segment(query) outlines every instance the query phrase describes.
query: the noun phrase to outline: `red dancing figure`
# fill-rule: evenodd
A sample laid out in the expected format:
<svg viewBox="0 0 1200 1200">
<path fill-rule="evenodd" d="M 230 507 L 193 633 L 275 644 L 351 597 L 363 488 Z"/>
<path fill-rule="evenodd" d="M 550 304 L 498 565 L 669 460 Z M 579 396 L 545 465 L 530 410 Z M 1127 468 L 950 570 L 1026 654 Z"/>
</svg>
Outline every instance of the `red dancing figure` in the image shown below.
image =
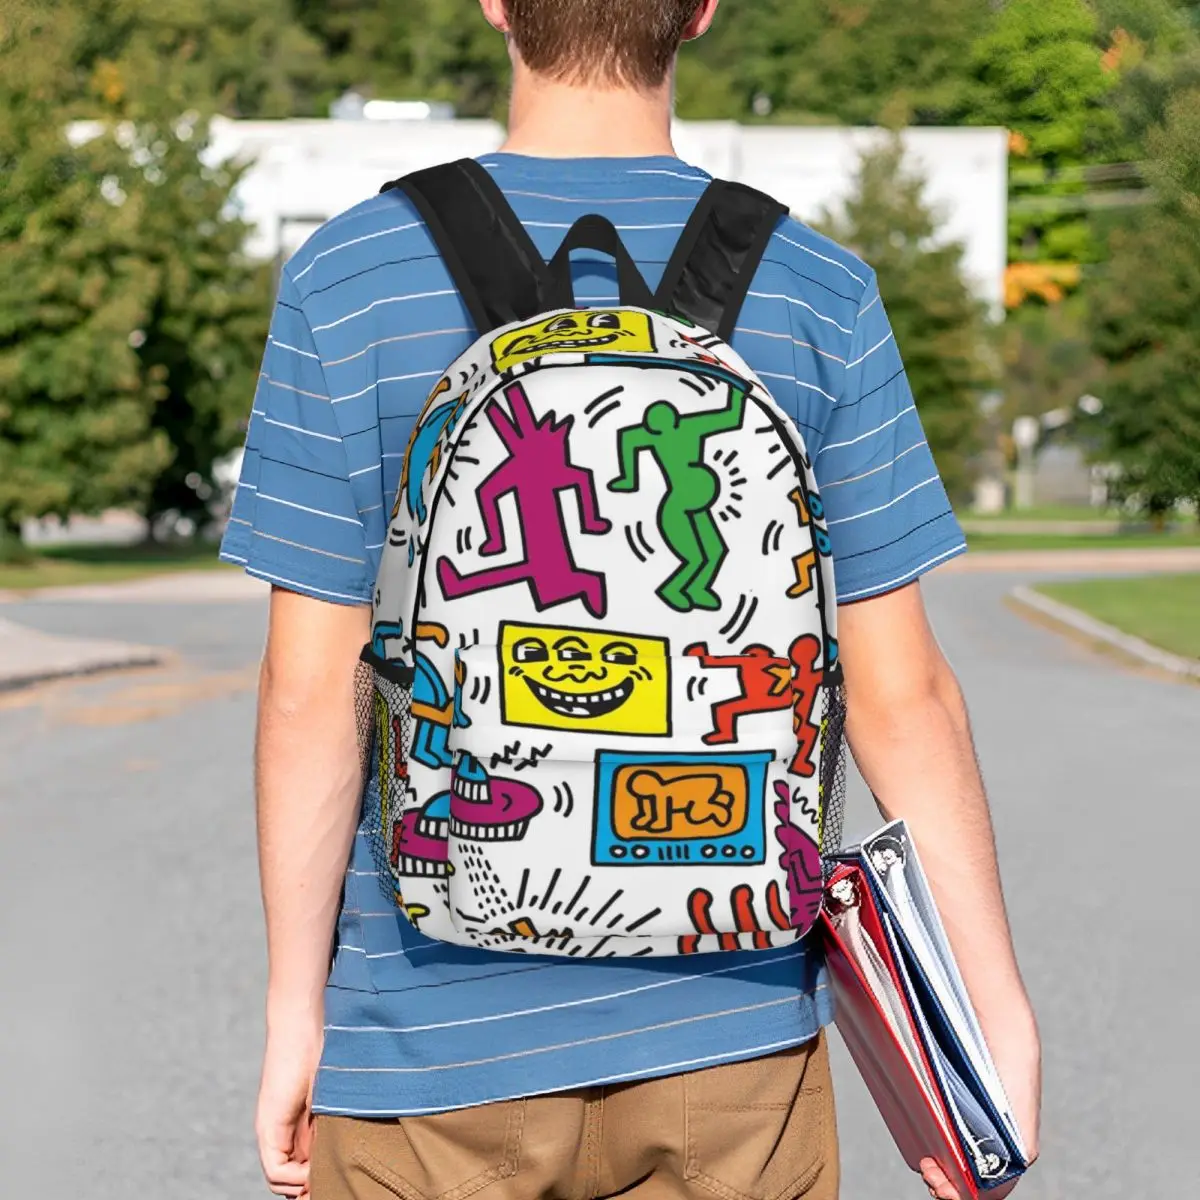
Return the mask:
<svg viewBox="0 0 1200 1200">
<path fill-rule="evenodd" d="M 706 642 L 689 645 L 683 653 L 699 659 L 705 668 L 729 668 L 738 670 L 740 694 L 712 704 L 713 731 L 704 735 L 702 740 L 708 745 L 732 744 L 737 740 L 737 722 L 740 717 L 760 713 L 793 709 L 798 749 L 790 768 L 793 773 L 807 777 L 813 773 L 813 758 L 820 730 L 811 723 L 814 702 L 824 674 L 816 665 L 820 651 L 820 641 L 814 636 L 806 635 L 796 639 L 789 648 L 789 659 L 776 658 L 768 647 L 752 644 L 739 655 L 714 656 L 709 654 Z"/>
<path fill-rule="evenodd" d="M 437 576 L 447 600 L 528 581 L 538 611 L 578 598 L 599 619 L 606 614 L 606 586 L 603 574 L 578 569 L 573 560 L 560 508 L 559 492 L 577 492 L 583 532 L 600 535 L 609 532 L 612 523 L 600 516 L 592 472 L 570 463 L 568 437 L 574 418 L 555 423 L 553 412 L 537 422 L 521 384 L 515 382 L 504 391 L 512 410 L 511 419 L 497 400 L 488 404 L 487 417 L 510 454 L 479 487 L 477 497 L 486 537 L 478 552 L 484 557 L 504 553 L 508 544 L 498 507 L 501 497 L 514 493 L 525 556 L 520 562 L 462 576 L 446 556 L 437 561 Z"/>
<path fill-rule="evenodd" d="M 738 696 L 715 702 L 712 706 L 713 731 L 704 735 L 702 740 L 709 745 L 733 744 L 737 738 L 736 724 L 740 716 L 791 709 L 794 703 L 791 666 L 787 660 L 775 657 L 769 648 L 761 645 L 750 645 L 739 655 L 710 656 L 706 642 L 687 646 L 684 653 L 697 658 L 706 669 L 727 668 L 737 669 L 741 692 Z"/>
</svg>

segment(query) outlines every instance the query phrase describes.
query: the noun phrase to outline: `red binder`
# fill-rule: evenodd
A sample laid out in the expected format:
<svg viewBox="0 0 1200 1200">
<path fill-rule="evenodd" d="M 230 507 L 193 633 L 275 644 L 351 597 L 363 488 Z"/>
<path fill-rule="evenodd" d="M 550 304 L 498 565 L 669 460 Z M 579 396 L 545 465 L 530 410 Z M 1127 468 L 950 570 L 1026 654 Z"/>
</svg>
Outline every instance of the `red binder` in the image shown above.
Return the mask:
<svg viewBox="0 0 1200 1200">
<path fill-rule="evenodd" d="M 906 994 L 888 947 L 864 872 L 855 864 L 838 866 L 827 886 L 827 902 L 820 915 L 835 1000 L 837 1027 L 907 1166 L 919 1172 L 921 1159 L 932 1158 L 937 1161 L 963 1200 L 978 1200 L 979 1191 L 965 1158 L 949 1114 L 937 1086 L 928 1086 L 934 1075 L 919 1032 L 902 998 Z M 838 916 L 841 908 L 837 895 L 849 895 L 852 888 L 863 932 L 879 952 L 879 960 L 901 1002 L 889 1012 L 859 966 L 861 956 L 849 942 Z M 907 1024 L 907 1031 L 895 1032 L 897 1015 Z"/>
</svg>

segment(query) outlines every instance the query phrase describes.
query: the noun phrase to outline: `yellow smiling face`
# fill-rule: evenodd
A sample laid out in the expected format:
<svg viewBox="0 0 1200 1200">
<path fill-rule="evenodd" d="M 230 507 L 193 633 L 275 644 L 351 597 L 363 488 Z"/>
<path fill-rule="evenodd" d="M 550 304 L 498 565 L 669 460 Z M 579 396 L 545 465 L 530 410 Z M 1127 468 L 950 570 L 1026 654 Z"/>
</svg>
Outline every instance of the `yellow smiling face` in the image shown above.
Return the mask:
<svg viewBox="0 0 1200 1200">
<path fill-rule="evenodd" d="M 492 343 L 493 364 L 498 373 L 527 360 L 554 353 L 619 352 L 649 354 L 655 352 L 650 316 L 644 313 L 627 310 L 578 310 L 548 318 L 508 331 Z"/>
<path fill-rule="evenodd" d="M 502 720 L 507 724 L 542 728 L 636 735 L 664 735 L 669 733 L 669 663 L 667 639 L 640 637 L 626 634 L 561 627 L 502 623 L 499 653 L 502 682 Z"/>
</svg>

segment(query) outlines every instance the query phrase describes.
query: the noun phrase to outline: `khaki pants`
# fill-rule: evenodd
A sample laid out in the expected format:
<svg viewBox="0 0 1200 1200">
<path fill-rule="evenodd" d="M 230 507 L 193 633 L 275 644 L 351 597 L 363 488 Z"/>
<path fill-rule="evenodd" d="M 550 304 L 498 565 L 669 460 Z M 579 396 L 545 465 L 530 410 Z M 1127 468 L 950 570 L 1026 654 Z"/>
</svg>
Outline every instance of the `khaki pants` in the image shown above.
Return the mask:
<svg viewBox="0 0 1200 1200">
<path fill-rule="evenodd" d="M 467 1200 L 593 1200 L 620 1195 L 631 1200 L 836 1200 L 838 1193 L 837 1139 L 827 1046 L 823 1036 L 809 1044 L 771 1056 L 665 1078 L 522 1099 L 434 1115 L 383 1121 L 318 1117 L 310 1180 L 313 1200 Z"/>
</svg>

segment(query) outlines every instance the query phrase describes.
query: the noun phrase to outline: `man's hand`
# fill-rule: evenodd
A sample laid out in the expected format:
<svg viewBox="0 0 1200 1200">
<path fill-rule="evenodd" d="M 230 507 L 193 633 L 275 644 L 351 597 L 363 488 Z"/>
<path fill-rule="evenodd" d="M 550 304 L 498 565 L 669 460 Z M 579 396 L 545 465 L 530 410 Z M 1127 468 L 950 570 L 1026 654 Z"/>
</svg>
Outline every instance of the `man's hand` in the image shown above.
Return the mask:
<svg viewBox="0 0 1200 1200">
<path fill-rule="evenodd" d="M 256 1123 L 262 1166 L 273 1191 L 287 1197 L 306 1195 L 311 1134 L 311 1092 L 323 1041 L 323 992 L 329 969 L 341 889 L 360 812 L 362 780 L 355 716 L 355 675 L 359 652 L 371 633 L 368 607 L 345 607 L 276 589 L 272 593 L 268 638 L 260 685 L 256 761 L 259 858 L 268 947 L 267 1038 Z"/>
<path fill-rule="evenodd" d="M 257 1107 L 255 1127 L 262 1169 L 272 1192 L 285 1198 L 308 1195 L 309 1169 L 312 1135 L 312 1089 L 322 1047 L 322 1022 L 318 1015 L 314 1020 L 298 1020 L 290 1030 L 279 1026 L 270 1031 L 264 1060 Z"/>
<path fill-rule="evenodd" d="M 965 703 L 952 672 L 929 628 L 917 583 L 885 595 L 839 608 L 839 641 L 847 690 L 847 735 L 855 761 L 887 819 L 904 818 L 916 842 L 953 949 L 1031 1160 L 1037 1156 L 1040 1103 L 1040 1047 L 1036 1024 L 1016 962 L 1002 896 L 989 811 L 975 755 Z M 934 1161 L 927 1160 L 921 1173 L 937 1200 L 961 1200 Z M 987 1193 L 998 1200 L 1010 1186 Z"/>
</svg>

